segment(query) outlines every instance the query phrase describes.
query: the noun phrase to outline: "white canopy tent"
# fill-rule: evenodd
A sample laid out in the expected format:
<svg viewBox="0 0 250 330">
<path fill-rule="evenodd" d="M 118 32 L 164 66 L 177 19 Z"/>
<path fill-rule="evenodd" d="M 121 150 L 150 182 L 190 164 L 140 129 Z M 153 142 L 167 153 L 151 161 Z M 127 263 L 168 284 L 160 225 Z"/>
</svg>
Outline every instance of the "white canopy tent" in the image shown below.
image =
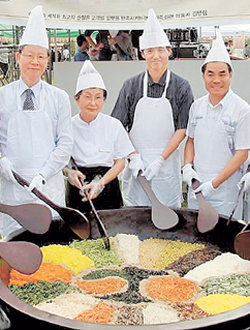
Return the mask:
<svg viewBox="0 0 250 330">
<path fill-rule="evenodd" d="M 30 10 L 37 5 L 42 5 L 46 21 L 46 27 L 51 28 L 78 29 L 139 29 L 143 27 L 149 8 L 153 7 L 164 28 L 179 28 L 184 27 L 218 25 L 245 23 L 246 24 L 250 22 L 250 0 L 240 0 L 236 1 L 220 0 L 90 0 L 62 0 L 58 1 L 48 0 L 0 0 L 0 23 L 15 25 L 25 25 Z"/>
<path fill-rule="evenodd" d="M 220 25 L 220 31 L 222 34 L 222 35 L 226 37 L 227 36 L 241 36 L 250 37 L 250 24 L 240 24 L 236 25 Z M 201 28 L 202 36 L 204 37 L 215 36 L 215 28 L 212 26 L 204 26 Z"/>
</svg>

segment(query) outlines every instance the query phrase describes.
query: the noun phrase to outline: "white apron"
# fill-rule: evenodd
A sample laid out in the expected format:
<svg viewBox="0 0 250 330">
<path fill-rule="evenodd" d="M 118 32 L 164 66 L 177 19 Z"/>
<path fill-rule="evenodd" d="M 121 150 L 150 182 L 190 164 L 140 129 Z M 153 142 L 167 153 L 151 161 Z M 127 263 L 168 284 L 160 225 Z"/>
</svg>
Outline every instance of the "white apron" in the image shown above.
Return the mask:
<svg viewBox="0 0 250 330">
<path fill-rule="evenodd" d="M 46 97 L 43 87 L 41 92 L 39 109 L 33 110 L 22 110 L 21 99 L 18 93 L 18 85 L 16 88 L 16 97 L 18 106 L 16 111 L 10 117 L 8 123 L 6 148 L 4 152 L 5 156 L 9 159 L 12 164 L 15 171 L 30 182 L 34 176 L 38 173 L 45 164 L 55 147 L 55 142 L 53 131 L 52 122 L 44 107 L 44 101 Z M 0 177 L 0 199 L 2 203 L 13 205 L 28 203 L 43 203 L 19 184 L 8 181 L 3 177 Z M 47 180 L 46 184 L 43 186 L 42 191 L 48 198 L 61 205 L 65 205 L 64 183 L 62 170 L 55 175 Z M 9 216 L 4 214 L 0 214 L 0 233 L 3 237 L 21 228 L 19 224 Z M 58 214 L 52 210 L 52 215 L 54 216 Z"/>
<path fill-rule="evenodd" d="M 161 98 L 153 98 L 147 97 L 148 75 L 146 71 L 143 84 L 143 96 L 138 102 L 135 109 L 133 125 L 129 134 L 131 140 L 135 148 L 140 154 L 145 168 L 153 161 L 160 156 L 162 152 L 166 147 L 175 132 L 171 105 L 168 99 L 165 97 L 170 77 L 170 72 L 168 69 L 166 79 L 166 85 Z M 182 199 L 181 176 L 179 150 L 176 150 L 168 159 L 164 161 L 164 165 L 161 168 L 158 176 L 152 179 L 151 185 L 158 199 L 164 204 L 170 207 L 180 207 Z M 125 204 L 129 206 L 152 206 L 148 198 L 137 179 L 133 178 L 131 172 L 127 166 L 124 172 L 123 181 L 123 196 Z"/>
<path fill-rule="evenodd" d="M 228 136 L 223 123 L 221 120 L 222 112 L 221 112 L 220 117 L 213 117 L 212 115 L 199 120 L 195 128 L 194 135 L 194 147 L 195 153 L 194 164 L 194 168 L 203 183 L 212 180 L 220 173 L 231 158 L 232 158 L 233 154 L 228 145 Z M 216 208 L 219 213 L 224 215 L 229 216 L 235 204 L 239 190 L 237 184 L 240 180 L 242 176 L 241 170 L 239 170 L 222 184 L 219 187 L 217 191 L 213 193 L 210 197 L 206 199 L 212 206 Z M 189 189 L 188 196 L 188 207 L 194 209 L 198 209 L 198 204 L 194 197 L 192 189 Z M 242 198 L 235 213 L 234 217 L 240 219 L 242 218 Z"/>
</svg>

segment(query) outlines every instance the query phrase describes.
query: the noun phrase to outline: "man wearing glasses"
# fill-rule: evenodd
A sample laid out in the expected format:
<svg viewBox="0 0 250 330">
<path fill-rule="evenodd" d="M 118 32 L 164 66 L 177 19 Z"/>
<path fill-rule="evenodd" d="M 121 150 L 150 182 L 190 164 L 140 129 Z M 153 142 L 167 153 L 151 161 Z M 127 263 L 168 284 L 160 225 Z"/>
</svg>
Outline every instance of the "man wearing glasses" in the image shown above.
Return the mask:
<svg viewBox="0 0 250 330">
<path fill-rule="evenodd" d="M 40 80 L 48 64 L 49 59 L 48 40 L 41 5 L 32 10 L 25 30 L 21 40 L 17 59 L 20 70 L 20 79 L 5 86 L 0 89 L 0 199 L 2 203 L 13 205 L 36 202 L 38 201 L 31 192 L 34 188 L 38 188 L 49 198 L 60 205 L 65 204 L 64 183 L 62 169 L 68 162 L 72 147 L 71 124 L 71 113 L 69 97 L 65 92 Z M 6 236 L 20 228 L 17 222 L 7 215 L 0 214 L 0 233 L 2 237 Z M 25 189 L 19 185 L 12 174 L 12 169 L 30 182 L 29 188 Z"/>
</svg>

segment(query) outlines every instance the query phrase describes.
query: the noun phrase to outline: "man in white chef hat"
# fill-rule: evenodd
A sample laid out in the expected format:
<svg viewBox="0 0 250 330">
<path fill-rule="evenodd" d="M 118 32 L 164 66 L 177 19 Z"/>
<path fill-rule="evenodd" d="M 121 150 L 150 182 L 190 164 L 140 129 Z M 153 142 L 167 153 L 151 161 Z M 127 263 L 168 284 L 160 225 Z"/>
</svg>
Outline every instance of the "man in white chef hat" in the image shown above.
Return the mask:
<svg viewBox="0 0 250 330">
<path fill-rule="evenodd" d="M 231 212 L 236 202 L 239 189 L 237 185 L 243 174 L 243 165 L 246 160 L 250 146 L 250 108 L 248 104 L 232 91 L 230 87 L 232 75 L 232 65 L 221 35 L 219 30 L 216 31 L 216 38 L 202 66 L 202 72 L 204 81 L 208 94 L 196 100 L 191 107 L 187 133 L 188 138 L 186 143 L 184 160 L 185 164 L 183 168 L 183 178 L 187 183 L 189 187 L 188 198 L 188 208 L 198 208 L 198 204 L 192 191 L 191 183 L 193 178 L 197 179 L 202 183 L 194 192 L 201 192 L 205 199 L 211 203 L 217 210 L 221 214 L 228 216 Z M 235 213 L 236 218 L 242 218 L 242 200 Z"/>
<path fill-rule="evenodd" d="M 129 156 L 129 162 L 123 177 L 123 196 L 127 205 L 144 206 L 149 206 L 151 203 L 138 182 L 137 177 L 140 171 L 151 183 L 153 190 L 160 201 L 170 207 L 180 207 L 182 199 L 181 173 L 178 147 L 185 135 L 189 112 L 193 99 L 191 88 L 188 82 L 168 69 L 168 61 L 171 54 L 171 45 L 153 10 L 150 8 L 143 34 L 140 38 L 140 48 L 147 65 L 147 70 L 133 77 L 125 82 L 121 90 L 112 115 L 120 120 L 128 131 L 136 152 Z"/>
<path fill-rule="evenodd" d="M 71 153 L 73 141 L 71 134 L 71 111 L 69 98 L 66 92 L 44 82 L 40 79 L 48 65 L 49 57 L 49 48 L 44 19 L 41 6 L 37 6 L 31 12 L 27 25 L 20 42 L 17 58 L 21 75 L 19 80 L 0 88 L 0 148 L 1 153 L 0 164 L 0 198 L 2 203 L 13 205 L 34 202 L 39 202 L 31 192 L 33 188 L 41 189 L 46 196 L 62 206 L 65 202 L 64 184 L 62 169 L 67 163 Z M 19 224 L 7 215 L 1 215 L 0 228 L 0 233 L 2 237 L 20 229 Z M 12 169 L 30 182 L 28 189 L 21 187 L 13 177 Z"/>
</svg>

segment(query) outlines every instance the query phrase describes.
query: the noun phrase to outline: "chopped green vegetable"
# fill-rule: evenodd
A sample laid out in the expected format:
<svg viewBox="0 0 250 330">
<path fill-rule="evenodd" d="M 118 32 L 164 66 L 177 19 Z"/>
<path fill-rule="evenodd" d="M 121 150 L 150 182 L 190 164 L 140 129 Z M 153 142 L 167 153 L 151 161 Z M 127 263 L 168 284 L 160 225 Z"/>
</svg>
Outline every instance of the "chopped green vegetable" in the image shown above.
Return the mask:
<svg viewBox="0 0 250 330">
<path fill-rule="evenodd" d="M 24 284 L 24 285 L 20 287 L 21 286 L 10 285 L 9 288 L 19 299 L 31 305 L 36 305 L 40 303 L 49 299 L 52 299 L 64 293 L 69 290 L 76 290 L 75 288 L 66 283 L 65 283 L 58 281 L 56 282 L 46 282 L 30 283 Z"/>
<path fill-rule="evenodd" d="M 233 275 L 211 279 L 206 281 L 202 287 L 205 292 L 207 295 L 214 294 L 236 294 L 246 296 L 250 296 L 250 274 L 244 274 L 240 275 Z"/>
<path fill-rule="evenodd" d="M 121 262 L 118 257 L 111 243 L 111 249 L 107 250 L 105 247 L 102 239 L 97 239 L 95 240 L 80 240 L 82 241 L 74 240 L 70 245 L 70 246 L 80 250 L 82 254 L 86 255 L 91 259 L 94 261 L 95 265 L 96 268 L 100 268 L 105 267 L 111 265 L 121 265 Z"/>
</svg>

